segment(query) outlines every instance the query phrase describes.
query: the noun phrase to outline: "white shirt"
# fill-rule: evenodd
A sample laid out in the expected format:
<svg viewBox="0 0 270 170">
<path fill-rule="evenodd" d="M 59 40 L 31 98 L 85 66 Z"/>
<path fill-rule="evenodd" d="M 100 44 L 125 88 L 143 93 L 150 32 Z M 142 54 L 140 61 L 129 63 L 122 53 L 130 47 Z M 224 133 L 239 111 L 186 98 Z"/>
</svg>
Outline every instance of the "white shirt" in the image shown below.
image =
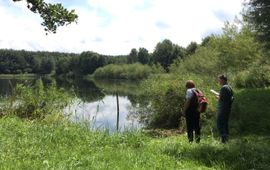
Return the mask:
<svg viewBox="0 0 270 170">
<path fill-rule="evenodd" d="M 186 100 L 190 100 L 193 96 L 194 95 L 193 91 L 197 89 L 195 88 L 189 88 L 191 89 L 187 89 L 186 94 Z"/>
</svg>

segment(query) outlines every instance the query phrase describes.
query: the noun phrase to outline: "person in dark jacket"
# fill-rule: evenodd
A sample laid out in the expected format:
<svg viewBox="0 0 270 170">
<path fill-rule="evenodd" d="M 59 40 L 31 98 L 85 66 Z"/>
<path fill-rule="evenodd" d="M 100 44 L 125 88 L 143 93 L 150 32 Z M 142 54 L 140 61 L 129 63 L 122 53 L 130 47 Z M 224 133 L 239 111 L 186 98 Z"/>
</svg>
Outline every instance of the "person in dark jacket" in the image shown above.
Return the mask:
<svg viewBox="0 0 270 170">
<path fill-rule="evenodd" d="M 226 143 L 228 141 L 229 133 L 229 127 L 228 122 L 229 124 L 229 118 L 231 110 L 231 108 L 233 100 L 233 91 L 230 85 L 228 85 L 227 78 L 225 75 L 219 75 L 218 78 L 219 84 L 222 86 L 220 90 L 220 93 L 216 96 L 218 100 L 217 123 L 217 128 L 219 133 L 221 137 L 221 141 L 222 143 Z"/>
<path fill-rule="evenodd" d="M 183 113 L 186 119 L 187 133 L 189 142 L 193 142 L 193 131 L 195 131 L 195 137 L 196 143 L 199 143 L 200 141 L 200 114 L 198 110 L 198 104 L 195 92 L 194 92 L 196 89 L 194 82 L 192 80 L 188 80 L 186 83 L 186 100 L 184 104 Z"/>
</svg>

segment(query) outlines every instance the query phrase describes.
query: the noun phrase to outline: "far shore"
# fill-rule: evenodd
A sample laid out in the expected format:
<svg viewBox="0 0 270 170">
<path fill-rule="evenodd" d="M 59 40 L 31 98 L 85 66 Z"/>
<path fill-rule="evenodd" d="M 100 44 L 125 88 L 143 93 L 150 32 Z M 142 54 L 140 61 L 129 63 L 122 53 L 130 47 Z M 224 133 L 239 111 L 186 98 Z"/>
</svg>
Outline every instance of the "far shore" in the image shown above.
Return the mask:
<svg viewBox="0 0 270 170">
<path fill-rule="evenodd" d="M 9 78 L 23 79 L 28 78 L 26 79 L 32 78 L 45 77 L 49 76 L 49 77 L 52 75 L 46 75 L 32 74 L 0 74 L 0 79 L 11 79 Z"/>
</svg>

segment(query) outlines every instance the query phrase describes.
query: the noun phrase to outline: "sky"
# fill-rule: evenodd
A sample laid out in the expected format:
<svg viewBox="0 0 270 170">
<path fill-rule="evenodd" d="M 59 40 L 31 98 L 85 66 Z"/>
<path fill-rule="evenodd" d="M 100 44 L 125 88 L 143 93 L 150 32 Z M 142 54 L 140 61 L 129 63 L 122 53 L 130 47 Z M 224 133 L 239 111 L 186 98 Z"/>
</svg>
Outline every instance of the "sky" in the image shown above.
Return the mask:
<svg viewBox="0 0 270 170">
<path fill-rule="evenodd" d="M 44 27 L 41 26 L 42 20 L 38 14 L 35 14 L 28 10 L 24 1 L 14 3 L 13 0 L 0 0 L 0 49 L 10 49 L 36 51 L 53 51 L 79 53 L 86 51 L 91 51 L 107 55 L 124 55 L 129 54 L 132 48 L 138 49 L 142 47 L 146 48 L 149 52 L 153 52 L 157 43 L 167 39 L 171 40 L 173 43 L 185 47 L 191 42 L 195 42 L 200 43 L 203 38 L 211 34 L 218 34 L 222 32 L 222 28 L 226 21 L 232 22 L 236 16 L 241 19 L 241 14 L 243 0 L 45 0 L 45 2 L 56 3 L 61 3 L 68 9 L 74 9 L 79 17 L 77 25 L 74 23 L 63 27 L 59 27 L 56 34 L 45 34 Z"/>
</svg>

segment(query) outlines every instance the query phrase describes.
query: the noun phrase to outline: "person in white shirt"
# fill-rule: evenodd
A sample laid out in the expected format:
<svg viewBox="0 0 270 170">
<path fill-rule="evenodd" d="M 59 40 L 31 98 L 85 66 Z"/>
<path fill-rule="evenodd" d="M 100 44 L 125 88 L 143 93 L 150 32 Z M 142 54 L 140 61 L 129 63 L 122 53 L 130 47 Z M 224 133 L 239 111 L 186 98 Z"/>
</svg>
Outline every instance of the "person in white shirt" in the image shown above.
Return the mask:
<svg viewBox="0 0 270 170">
<path fill-rule="evenodd" d="M 196 95 L 194 91 L 196 90 L 195 84 L 192 80 L 188 80 L 186 83 L 186 100 L 184 104 L 183 113 L 186 119 L 187 130 L 187 134 L 189 142 L 193 142 L 193 131 L 195 131 L 195 137 L 196 143 L 199 143 L 200 141 L 200 128 L 201 130 L 200 123 L 200 114 L 198 110 L 198 103 Z"/>
</svg>

